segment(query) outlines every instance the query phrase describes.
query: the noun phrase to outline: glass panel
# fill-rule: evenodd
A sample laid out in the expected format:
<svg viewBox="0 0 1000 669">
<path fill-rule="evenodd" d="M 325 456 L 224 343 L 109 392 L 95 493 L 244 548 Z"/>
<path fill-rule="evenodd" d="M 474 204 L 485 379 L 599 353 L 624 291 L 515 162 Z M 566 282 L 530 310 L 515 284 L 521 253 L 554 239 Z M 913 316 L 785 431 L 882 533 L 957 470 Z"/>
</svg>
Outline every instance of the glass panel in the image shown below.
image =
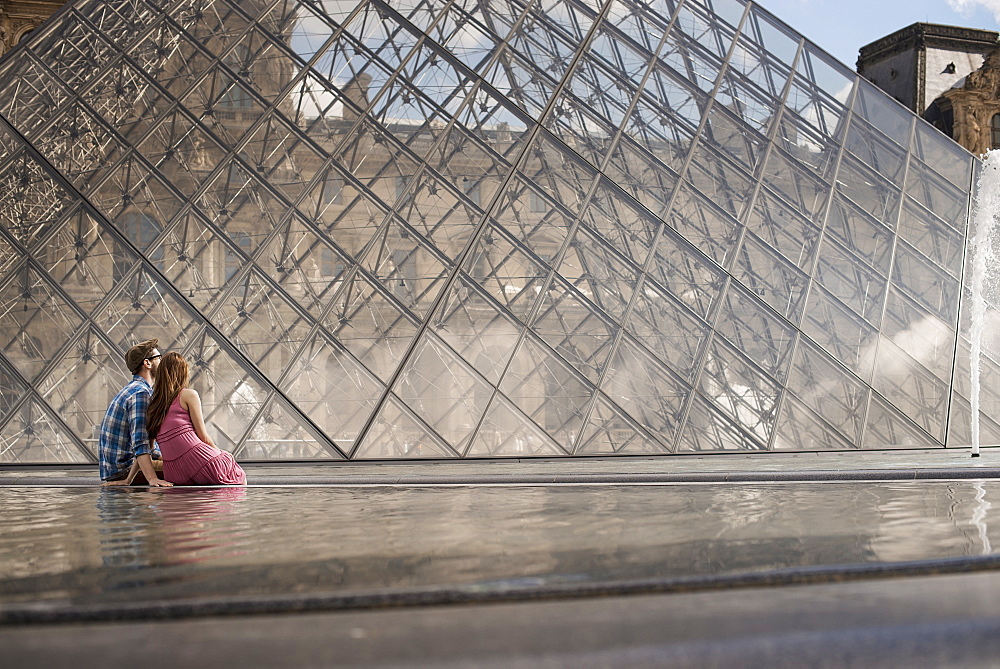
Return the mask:
<svg viewBox="0 0 1000 669">
<path fill-rule="evenodd" d="M 811 170 L 806 169 L 777 149 L 772 149 L 764 168 L 762 176 L 763 182 L 796 208 L 811 221 L 818 221 L 820 212 L 827 199 L 830 188 L 827 184 L 816 179 L 810 174 Z"/>
<path fill-rule="evenodd" d="M 790 67 L 796 56 L 801 38 L 786 26 L 774 19 L 758 6 L 753 5 L 744 24 L 742 32 L 756 43 L 764 46 L 767 51 L 777 57 L 781 63 Z M 778 85 L 772 95 L 779 96 L 782 87 Z"/>
<path fill-rule="evenodd" d="M 763 144 L 765 140 L 760 136 L 768 134 L 775 117 L 777 101 L 762 92 L 752 83 L 746 81 L 732 70 L 727 70 L 715 98 L 714 110 L 722 106 L 734 114 L 744 124 L 760 135 L 752 136 L 752 141 Z M 737 144 L 740 138 L 722 135 L 715 138 L 720 144 L 729 145 Z M 742 153 L 760 153 L 763 149 L 742 151 Z M 737 126 L 737 133 L 745 133 L 746 131 Z M 748 164 L 754 164 L 754 160 L 743 160 Z M 765 80 L 764 85 L 770 85 Z M 751 139 L 748 133 L 747 140 Z"/>
<path fill-rule="evenodd" d="M 542 295 L 541 305 L 532 325 L 532 329 L 566 360 L 593 383 L 597 383 L 611 349 L 617 328 L 598 314 L 571 288 L 560 281 L 554 281 Z"/>
<path fill-rule="evenodd" d="M 786 322 L 770 313 L 759 301 L 742 290 L 735 283 L 731 285 L 722 303 L 715 327 L 716 331 L 725 335 L 729 342 L 735 346 L 764 370 L 778 378 L 782 378 L 788 365 L 794 334 L 793 328 Z"/>
<path fill-rule="evenodd" d="M 302 423 L 297 413 L 288 408 L 283 402 L 275 398 L 259 413 L 259 417 L 247 433 L 241 447 L 233 454 L 242 460 L 285 460 L 342 459 L 342 455 L 334 449 L 324 446 L 324 440 L 318 438 L 311 428 Z M 251 403 L 233 405 L 242 408 L 247 415 L 253 407 Z"/>
<path fill-rule="evenodd" d="M 882 328 L 883 336 L 890 338 L 910 356 L 943 381 L 950 381 L 955 348 L 955 332 L 943 321 L 927 312 L 902 294 L 894 285 L 890 290 L 886 306 L 885 321 Z"/>
<path fill-rule="evenodd" d="M 27 388 L 19 376 L 9 369 L 0 358 L 0 424 L 1 426 Z"/>
<path fill-rule="evenodd" d="M 439 257 L 417 241 L 418 236 L 400 221 L 392 219 L 382 227 L 362 262 L 372 275 L 382 282 L 383 287 L 408 309 L 419 316 L 425 315 L 442 287 L 447 269 Z"/>
<path fill-rule="evenodd" d="M 374 374 L 384 381 L 388 380 L 396 369 L 418 327 L 405 312 L 398 307 L 396 303 L 366 279 L 363 274 L 358 273 L 346 283 L 346 287 L 336 295 L 325 324 L 328 331 Z"/>
<path fill-rule="evenodd" d="M 964 230 L 968 214 L 969 198 L 968 193 L 958 191 L 931 169 L 915 160 L 911 160 L 906 182 L 906 193 L 935 214 L 945 222 L 958 230 Z"/>
<path fill-rule="evenodd" d="M 473 431 L 486 410 L 493 388 L 477 375 L 445 345 L 429 332 L 424 335 L 403 367 L 394 389 L 395 394 L 419 417 L 460 454 L 467 448 Z"/>
<path fill-rule="evenodd" d="M 465 455 L 472 457 L 566 456 L 566 452 L 557 445 L 548 435 L 529 420 L 514 406 L 499 393 L 494 399 L 471 446 Z"/>
<path fill-rule="evenodd" d="M 112 399 L 131 377 L 131 372 L 125 367 L 123 354 L 107 345 L 99 333 L 93 330 L 89 330 L 67 348 L 51 372 L 35 384 L 39 392 L 75 435 L 79 436 L 93 456 L 97 458 L 100 427 L 107 409 Z"/>
<path fill-rule="evenodd" d="M 797 321 L 808 280 L 807 276 L 772 252 L 752 234 L 748 234 L 745 238 L 734 269 L 734 276 L 755 294 L 759 296 L 779 313 L 793 321 Z"/>
<path fill-rule="evenodd" d="M 414 415 L 400 400 L 390 394 L 381 411 L 354 455 L 355 458 L 444 458 L 455 457 L 456 453 Z"/>
<path fill-rule="evenodd" d="M 312 313 L 318 313 L 331 294 L 342 286 L 349 260 L 323 238 L 317 235 L 305 221 L 296 217 L 290 219 L 279 228 L 279 232 L 266 244 L 257 264 L 267 275 L 273 278 L 286 293 L 306 310 Z"/>
<path fill-rule="evenodd" d="M 863 380 L 870 380 L 874 361 L 874 353 L 877 342 L 877 330 L 864 321 L 819 287 L 815 285 L 810 291 L 801 329 L 837 360 L 842 362 Z"/>
<path fill-rule="evenodd" d="M 497 310 L 488 299 L 481 295 L 465 277 L 460 277 L 432 321 L 433 331 L 490 383 L 497 384 L 517 342 L 521 327 Z"/>
<path fill-rule="evenodd" d="M 870 269 L 836 243 L 827 238 L 823 243 L 814 277 L 823 287 L 849 307 L 875 325 L 881 322 L 883 302 L 887 285 L 886 279 Z"/>
<path fill-rule="evenodd" d="M 767 443 L 774 428 L 779 388 L 775 382 L 758 371 L 736 351 L 719 339 L 715 339 L 709 348 L 698 387 L 701 393 L 706 396 L 732 420 L 763 443 Z"/>
<path fill-rule="evenodd" d="M 939 269 L 954 277 L 958 275 L 962 262 L 964 242 L 962 235 L 957 231 L 946 225 L 934 215 L 906 198 L 904 201 L 897 229 L 900 238 L 904 239 L 939 266 Z"/>
<path fill-rule="evenodd" d="M 582 228 L 580 228 L 558 268 L 559 274 L 576 288 L 585 297 L 616 319 L 622 317 L 638 281 L 638 272 L 629 266 Z"/>
<path fill-rule="evenodd" d="M 227 344 L 221 343 L 209 332 L 197 338 L 193 344 L 185 353 L 190 365 L 191 387 L 200 393 L 206 428 L 220 449 L 232 452 L 236 451 L 245 438 L 251 419 L 260 409 L 267 396 L 267 392 L 257 377 L 246 370 Z"/>
<path fill-rule="evenodd" d="M 745 203 L 752 191 L 749 177 L 707 146 L 707 142 L 701 142 L 694 149 L 687 177 L 687 181 L 728 214 L 737 217 L 741 214 Z"/>
<path fill-rule="evenodd" d="M 342 450 L 348 452 L 354 445 L 359 432 L 374 409 L 384 387 L 352 358 L 350 354 L 321 335 L 317 335 L 309 342 L 291 366 L 282 386 L 288 398 Z"/>
<path fill-rule="evenodd" d="M 902 175 L 905 164 L 905 154 L 901 148 L 885 138 L 880 133 L 858 118 L 854 118 L 846 138 L 846 147 L 850 152 L 878 174 L 886 178 L 899 188 L 902 184 Z"/>
<path fill-rule="evenodd" d="M 665 229 L 657 245 L 655 263 L 651 269 L 652 277 L 668 290 L 673 295 L 702 317 L 707 317 L 720 292 L 726 278 L 720 267 L 698 252 L 671 229 Z"/>
<path fill-rule="evenodd" d="M 627 338 L 623 338 L 609 365 L 608 371 L 602 384 L 602 391 L 619 405 L 639 424 L 665 443 L 671 443 L 679 425 L 684 403 L 690 394 L 690 388 L 676 379 L 647 353 Z"/>
<path fill-rule="evenodd" d="M 93 458 L 77 442 L 42 404 L 34 401 L 29 401 L 16 411 L 0 433 L 0 463 L 93 463 Z"/>
<path fill-rule="evenodd" d="M 696 395 L 692 401 L 687 420 L 678 443 L 678 452 L 690 451 L 697 452 L 752 451 L 764 450 L 764 446 L 745 433 L 700 396 Z"/>
<path fill-rule="evenodd" d="M 925 164 L 935 166 L 935 170 L 960 189 L 967 190 L 971 182 L 971 173 L 970 169 L 973 163 L 972 157 L 959 145 L 929 124 L 917 121 L 911 148 L 915 156 Z"/>
<path fill-rule="evenodd" d="M 6 166 L 0 170 L 0 224 L 17 242 L 32 249 L 50 233 L 52 228 L 65 213 L 73 201 L 72 196 L 55 183 L 49 174 L 25 151 L 8 160 Z"/>
<path fill-rule="evenodd" d="M 779 121 L 775 142 L 784 152 L 808 168 L 815 175 L 825 180 L 831 179 L 840 151 L 840 145 L 813 126 L 790 113 L 784 113 Z"/>
<path fill-rule="evenodd" d="M 549 271 L 545 266 L 534 260 L 508 238 L 507 233 L 492 223 L 480 238 L 467 258 L 464 268 L 467 274 L 482 287 L 497 301 L 522 321 L 526 321 L 530 311 Z"/>
<path fill-rule="evenodd" d="M 626 327 L 630 334 L 667 365 L 669 369 L 687 382 L 691 382 L 704 345 L 708 338 L 709 330 L 708 325 L 692 314 L 673 298 L 648 281 L 637 295 Z"/>
<path fill-rule="evenodd" d="M 604 174 L 626 192 L 630 196 L 646 207 L 651 212 L 663 212 L 670 203 L 670 198 L 678 179 L 676 173 L 639 149 L 626 140 L 622 140 L 615 146 L 604 168 Z"/>
<path fill-rule="evenodd" d="M 898 144 L 908 146 L 910 142 L 910 132 L 914 116 L 901 105 L 878 89 L 864 78 L 859 78 L 858 94 L 854 102 L 853 109 L 854 113 L 862 117 Z"/>
<path fill-rule="evenodd" d="M 581 215 L 581 220 L 604 240 L 612 244 L 614 248 L 635 264 L 642 265 L 648 256 L 661 222 L 635 206 L 629 199 L 620 196 L 619 192 L 608 182 L 601 180 L 591 199 L 589 207 Z"/>
<path fill-rule="evenodd" d="M 543 345 L 530 337 L 525 337 L 515 354 L 499 389 L 525 414 L 541 427 L 565 450 L 572 451 L 577 441 L 588 404 L 593 392 L 592 388 L 580 379 L 569 366 L 562 362 Z"/>
<path fill-rule="evenodd" d="M 660 158 L 678 170 L 702 117 L 709 104 L 709 98 L 702 92 L 688 83 L 668 68 L 656 65 L 650 73 L 641 96 L 624 126 L 624 132 L 645 148 L 658 157 L 665 154 L 674 158 Z"/>
<path fill-rule="evenodd" d="M 894 230 L 900 196 L 899 191 L 873 173 L 850 160 L 846 158 L 842 161 L 837 177 L 837 188 L 839 193 L 844 195 L 879 222 Z"/>
<path fill-rule="evenodd" d="M 241 281 L 236 290 L 214 315 L 214 321 L 228 340 L 270 378 L 277 379 L 289 364 L 298 348 L 303 344 L 312 324 L 300 316 L 284 295 L 272 288 L 267 280 L 255 272 L 250 272 Z"/>
<path fill-rule="evenodd" d="M 0 332 L 0 349 L 8 361 L 15 366 L 24 377 L 30 381 L 50 362 L 81 325 L 83 320 L 73 307 L 45 277 L 29 265 L 10 278 L 0 289 L 0 313 L 5 321 Z"/>
<path fill-rule="evenodd" d="M 892 281 L 916 299 L 920 304 L 943 321 L 949 323 L 955 322 L 958 314 L 959 298 L 959 280 L 947 275 L 941 268 L 929 261 L 906 243 L 899 243 L 897 247 L 893 268 Z"/>
<path fill-rule="evenodd" d="M 675 198 L 668 223 L 689 242 L 698 248 L 719 265 L 727 265 L 734 251 L 739 233 L 739 222 L 730 215 L 716 208 L 707 200 L 695 192 L 688 184 L 683 184 Z"/>
<path fill-rule="evenodd" d="M 766 139 L 749 129 L 740 121 L 724 110 L 720 105 L 716 104 L 712 107 L 702 136 L 705 141 L 710 141 L 714 147 L 739 163 L 745 170 L 754 171 L 759 161 L 763 156 Z"/>
<path fill-rule="evenodd" d="M 870 449 L 913 448 L 925 448 L 942 447 L 939 443 L 908 421 L 890 405 L 877 396 L 873 395 L 869 407 L 865 431 L 861 448 Z"/>
<path fill-rule="evenodd" d="M 880 337 L 878 356 L 873 384 L 874 389 L 878 391 L 898 410 L 908 416 L 921 427 L 943 443 L 949 393 L 945 383 L 931 374 L 902 348 L 884 337 Z M 914 342 L 903 342 L 899 336 L 895 339 L 908 348 Z"/>
<path fill-rule="evenodd" d="M 783 402 L 777 424 L 773 447 L 774 451 L 797 451 L 842 450 L 850 449 L 851 445 L 812 412 L 805 405 L 790 397 L 786 397 Z"/>
<path fill-rule="evenodd" d="M 37 258 L 51 277 L 75 302 L 84 312 L 89 313 L 113 290 L 116 281 L 121 279 L 121 268 L 131 267 L 137 259 L 131 250 L 119 241 L 118 236 L 110 232 L 93 217 L 87 209 L 80 209 L 68 219 L 45 245 L 43 254 Z"/>
<path fill-rule="evenodd" d="M 806 340 L 801 340 L 798 345 L 787 383 L 788 391 L 795 394 L 798 401 L 807 406 L 827 424 L 836 429 L 852 443 L 859 443 L 870 389 L 853 376 L 826 353 Z M 787 404 L 790 399 L 787 395 L 783 401 Z M 795 415 L 802 413 L 796 409 Z"/>
<path fill-rule="evenodd" d="M 784 104 L 803 122 L 812 128 L 812 133 L 818 133 L 820 137 L 838 139 L 843 133 L 847 113 L 843 106 L 849 99 L 853 90 L 853 80 L 843 79 L 837 82 L 844 87 L 839 89 L 818 88 L 809 82 L 807 77 L 797 73 L 793 78 Z M 799 70 L 809 65 L 811 59 L 808 44 L 799 63 Z"/>
<path fill-rule="evenodd" d="M 877 223 L 838 194 L 834 198 L 827 218 L 826 231 L 881 273 L 888 274 L 891 250 L 893 240 L 891 231 Z"/>
<path fill-rule="evenodd" d="M 588 455 L 639 454 L 656 454 L 668 452 L 667 446 L 661 444 L 641 430 L 624 414 L 610 403 L 603 395 L 599 394 L 589 422 L 585 429 L 577 453 Z"/>
<path fill-rule="evenodd" d="M 746 227 L 796 266 L 804 271 L 811 271 L 820 231 L 778 198 L 762 188 L 756 202 L 745 218 Z"/>
</svg>

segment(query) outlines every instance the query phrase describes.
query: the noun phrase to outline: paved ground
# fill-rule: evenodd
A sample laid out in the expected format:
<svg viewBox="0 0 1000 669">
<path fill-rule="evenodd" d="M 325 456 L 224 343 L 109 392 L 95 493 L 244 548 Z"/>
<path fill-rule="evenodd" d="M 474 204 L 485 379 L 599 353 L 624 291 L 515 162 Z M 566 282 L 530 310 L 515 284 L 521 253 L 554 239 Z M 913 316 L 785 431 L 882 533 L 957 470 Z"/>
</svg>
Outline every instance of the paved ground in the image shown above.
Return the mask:
<svg viewBox="0 0 1000 669">
<path fill-rule="evenodd" d="M 0 627 L 0 645 L 6 667 L 73 667 L 78 669 L 135 666 L 152 668 L 198 666 L 217 668 L 363 666 L 396 667 L 853 667 L 996 667 L 1000 660 L 1000 573 L 985 573 L 761 589 L 724 590 L 700 593 L 307 614 L 198 618 L 163 622 L 109 623 Z"/>
</svg>

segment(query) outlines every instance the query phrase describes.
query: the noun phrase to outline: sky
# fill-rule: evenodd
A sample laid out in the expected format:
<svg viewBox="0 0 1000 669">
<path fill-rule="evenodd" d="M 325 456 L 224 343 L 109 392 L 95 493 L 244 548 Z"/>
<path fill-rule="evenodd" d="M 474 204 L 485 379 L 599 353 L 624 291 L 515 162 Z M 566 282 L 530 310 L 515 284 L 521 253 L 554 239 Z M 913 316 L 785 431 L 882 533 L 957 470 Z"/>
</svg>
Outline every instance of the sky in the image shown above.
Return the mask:
<svg viewBox="0 0 1000 669">
<path fill-rule="evenodd" d="M 1000 0 L 758 0 L 757 3 L 849 67 L 854 71 L 860 47 L 917 22 L 923 22 L 1000 31 Z"/>
</svg>

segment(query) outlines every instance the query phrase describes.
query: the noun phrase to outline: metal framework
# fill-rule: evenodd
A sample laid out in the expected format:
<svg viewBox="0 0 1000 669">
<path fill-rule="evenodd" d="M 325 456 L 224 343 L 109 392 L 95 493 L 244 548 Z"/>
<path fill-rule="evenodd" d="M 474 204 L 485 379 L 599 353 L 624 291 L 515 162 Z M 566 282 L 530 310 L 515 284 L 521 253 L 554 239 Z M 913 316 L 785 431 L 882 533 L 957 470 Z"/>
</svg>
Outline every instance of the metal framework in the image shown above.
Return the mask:
<svg viewBox="0 0 1000 669">
<path fill-rule="evenodd" d="M 152 336 L 189 357 L 216 441 L 244 460 L 522 457 L 946 446 L 968 443 L 967 338 L 959 333 L 971 185 L 977 160 L 753 3 L 736 0 L 360 0 L 81 0 L 70 4 L 0 64 L 0 462 L 92 461 L 103 408 L 127 377 L 121 354 L 131 343 Z M 986 393 L 986 409 L 1000 405 L 1000 394 Z M 1000 435 L 1000 428 L 985 418 L 985 435 Z"/>
</svg>

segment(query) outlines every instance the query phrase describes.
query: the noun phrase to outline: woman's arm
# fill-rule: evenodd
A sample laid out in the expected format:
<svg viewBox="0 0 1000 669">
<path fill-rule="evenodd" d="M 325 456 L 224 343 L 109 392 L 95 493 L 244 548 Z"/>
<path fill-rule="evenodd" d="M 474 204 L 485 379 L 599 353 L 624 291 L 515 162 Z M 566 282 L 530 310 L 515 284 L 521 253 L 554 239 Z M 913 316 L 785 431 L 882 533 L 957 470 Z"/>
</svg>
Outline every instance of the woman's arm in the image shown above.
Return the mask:
<svg viewBox="0 0 1000 669">
<path fill-rule="evenodd" d="M 191 388 L 184 388 L 180 394 L 180 405 L 187 410 L 190 416 L 192 424 L 197 435 L 203 442 L 214 447 L 215 445 L 211 438 L 208 436 L 202 410 L 199 393 Z"/>
</svg>

